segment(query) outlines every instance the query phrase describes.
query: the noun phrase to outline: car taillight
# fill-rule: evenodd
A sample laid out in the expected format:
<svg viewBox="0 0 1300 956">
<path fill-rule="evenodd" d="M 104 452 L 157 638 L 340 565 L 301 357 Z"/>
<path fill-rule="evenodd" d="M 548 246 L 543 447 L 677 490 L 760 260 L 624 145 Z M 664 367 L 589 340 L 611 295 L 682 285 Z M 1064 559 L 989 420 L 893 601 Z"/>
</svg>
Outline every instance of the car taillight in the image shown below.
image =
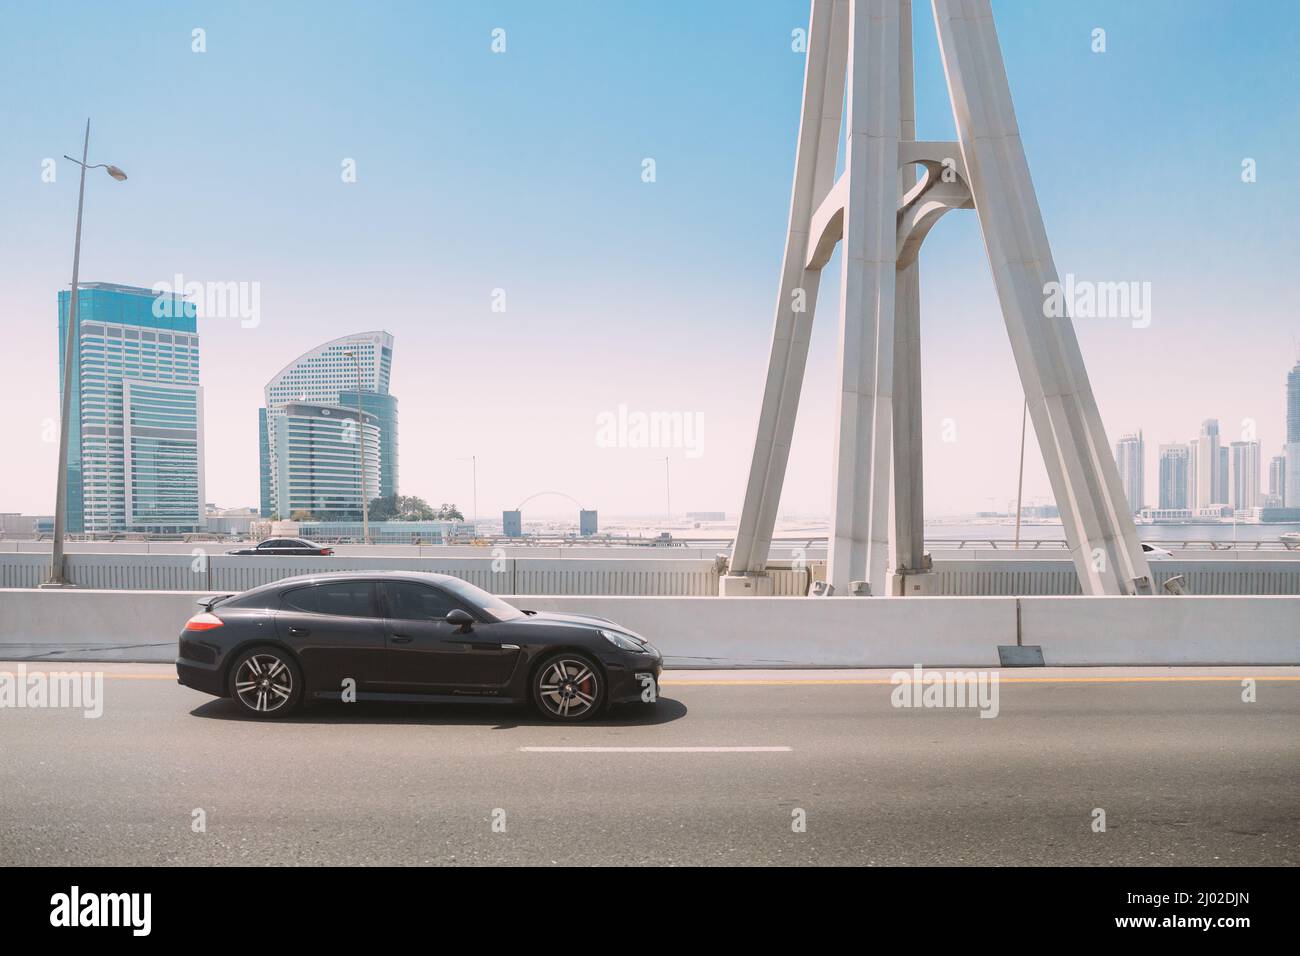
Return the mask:
<svg viewBox="0 0 1300 956">
<path fill-rule="evenodd" d="M 320 551 L 323 556 L 328 556 L 333 554 L 334 552 L 332 548 L 325 548 Z"/>
<path fill-rule="evenodd" d="M 214 614 L 207 612 L 202 612 L 191 617 L 186 625 L 185 630 L 190 631 L 206 631 L 224 626 L 224 622 Z"/>
</svg>

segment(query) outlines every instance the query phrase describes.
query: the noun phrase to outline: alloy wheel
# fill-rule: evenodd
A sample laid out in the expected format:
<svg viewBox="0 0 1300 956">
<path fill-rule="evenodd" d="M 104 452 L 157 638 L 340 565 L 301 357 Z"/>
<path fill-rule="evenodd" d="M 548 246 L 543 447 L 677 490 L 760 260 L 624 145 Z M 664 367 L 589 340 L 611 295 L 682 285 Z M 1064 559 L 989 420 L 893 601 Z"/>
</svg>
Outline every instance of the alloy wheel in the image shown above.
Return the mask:
<svg viewBox="0 0 1300 956">
<path fill-rule="evenodd" d="M 599 698 L 599 676 L 590 664 L 580 659 L 560 658 L 550 663 L 541 674 L 538 686 L 538 698 L 550 714 L 558 718 L 573 719 L 584 716 L 596 705 Z"/>
<path fill-rule="evenodd" d="M 245 659 L 240 665 L 235 675 L 234 686 L 235 692 L 241 703 L 249 709 L 261 713 L 272 713 L 283 707 L 292 699 L 294 687 L 292 670 L 282 659 L 272 653 L 256 653 Z"/>
</svg>

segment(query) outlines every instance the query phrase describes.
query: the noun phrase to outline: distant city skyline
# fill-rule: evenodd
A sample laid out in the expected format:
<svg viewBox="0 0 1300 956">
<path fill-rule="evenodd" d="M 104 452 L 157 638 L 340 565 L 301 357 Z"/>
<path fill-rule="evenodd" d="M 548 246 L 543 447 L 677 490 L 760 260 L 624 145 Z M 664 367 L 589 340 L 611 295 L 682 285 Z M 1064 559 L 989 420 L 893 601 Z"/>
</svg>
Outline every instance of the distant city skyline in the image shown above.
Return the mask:
<svg viewBox="0 0 1300 956">
<path fill-rule="evenodd" d="M 404 404 L 403 492 L 467 505 L 477 456 L 479 514 L 493 517 L 539 490 L 562 490 L 606 515 L 662 512 L 664 455 L 671 456 L 674 510 L 738 512 L 752 445 L 788 203 L 804 56 L 791 49 L 791 31 L 807 25 L 807 0 L 743 4 L 493 4 L 460 9 L 413 3 L 323 9 L 306 3 L 80 7 L 81 31 L 64 31 L 61 17 L 36 4 L 13 8 L 0 41 L 0 75 L 11 90 L 42 76 L 42 109 L 10 118 L 0 150 L 0 314 L 9 347 L 0 395 L 15 424 L 1 510 L 52 512 L 59 412 L 50 300 L 69 280 L 77 175 L 64 160 L 92 116 L 91 161 L 119 163 L 132 178 L 111 190 L 88 188 L 81 276 L 151 287 L 180 275 L 256 292 L 257 315 L 199 316 L 204 352 L 206 498 L 229 506 L 260 505 L 258 443 L 251 433 L 261 388 L 291 354 L 359 328 L 388 328 L 403 344 L 391 389 Z M 1300 328 L 1290 283 L 1300 239 L 1290 222 L 1300 191 L 1289 171 L 1300 140 L 1290 69 L 1300 36 L 1296 17 L 1241 16 L 1218 2 L 1100 0 L 1037 17 L 1031 4 L 993 4 L 1032 175 L 1061 273 L 1092 280 L 1150 282 L 1149 323 L 1082 317 L 1074 322 L 1110 441 L 1141 427 L 1148 445 L 1188 440 L 1212 411 L 1230 448 L 1249 420 L 1270 462 L 1287 438 L 1278 398 Z M 970 514 L 1015 499 L 1022 397 L 974 218 L 940 222 L 923 251 L 922 324 L 927 515 Z M 829 510 L 837 329 L 829 317 L 818 318 L 781 512 L 825 515 Z M 598 417 L 619 408 L 699 416 L 705 424 L 700 452 L 598 444 Z M 928 4 L 915 5 L 918 138 L 954 137 Z M 1052 499 L 1031 428 L 1025 455 L 1025 500 Z M 508 31 L 508 52 L 491 53 L 491 30 Z M 1143 475 L 1148 498 L 1158 486 L 1153 459 Z M 1107 29 L 1106 53 L 1091 50 L 1096 27 Z M 191 50 L 194 28 L 206 30 L 206 52 Z M 828 277 L 820 295 L 833 302 L 839 282 Z"/>
<path fill-rule="evenodd" d="M 1240 440 L 1223 441 L 1218 418 L 1203 419 L 1198 436 L 1183 442 L 1161 442 L 1154 463 L 1155 484 L 1146 485 L 1147 464 L 1142 430 L 1119 437 L 1114 450 L 1124 492 L 1135 512 L 1153 503 L 1146 501 L 1145 487 L 1157 488 L 1156 508 L 1163 510 L 1201 509 L 1224 504 L 1238 510 L 1265 507 L 1300 508 L 1300 483 L 1293 480 L 1295 466 L 1292 461 L 1300 451 L 1300 418 L 1300 359 L 1286 375 L 1283 403 L 1286 441 L 1279 448 L 1280 454 L 1268 454 L 1262 442 L 1254 437 L 1260 424 L 1253 420 L 1243 420 Z"/>
</svg>

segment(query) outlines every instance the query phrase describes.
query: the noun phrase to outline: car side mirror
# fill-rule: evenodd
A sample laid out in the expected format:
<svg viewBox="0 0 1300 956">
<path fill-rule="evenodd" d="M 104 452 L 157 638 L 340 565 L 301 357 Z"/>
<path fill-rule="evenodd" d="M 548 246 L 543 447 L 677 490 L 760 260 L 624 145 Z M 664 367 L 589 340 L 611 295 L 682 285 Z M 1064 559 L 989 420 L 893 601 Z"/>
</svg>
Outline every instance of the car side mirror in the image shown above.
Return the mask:
<svg viewBox="0 0 1300 956">
<path fill-rule="evenodd" d="M 473 617 L 463 609 L 457 608 L 448 612 L 445 619 L 447 623 L 459 627 L 461 633 L 465 633 L 470 631 L 474 622 Z"/>
</svg>

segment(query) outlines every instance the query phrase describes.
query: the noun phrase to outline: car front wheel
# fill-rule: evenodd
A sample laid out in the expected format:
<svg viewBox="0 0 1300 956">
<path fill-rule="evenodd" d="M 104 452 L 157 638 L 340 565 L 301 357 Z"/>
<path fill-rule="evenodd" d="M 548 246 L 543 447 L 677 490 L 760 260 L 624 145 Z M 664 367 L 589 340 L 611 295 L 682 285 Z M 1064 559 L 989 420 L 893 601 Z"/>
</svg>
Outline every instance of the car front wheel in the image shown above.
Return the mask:
<svg viewBox="0 0 1300 956">
<path fill-rule="evenodd" d="M 533 680 L 533 700 L 541 715 L 551 720 L 573 722 L 585 720 L 599 713 L 604 708 L 606 692 L 603 676 L 595 662 L 583 655 L 573 652 L 564 652 L 553 655 L 542 662 L 535 672 Z"/>
<path fill-rule="evenodd" d="M 231 691 L 233 699 L 245 713 L 260 718 L 276 718 L 285 716 L 298 707 L 303 695 L 303 680 L 300 668 L 289 652 L 273 647 L 256 647 L 242 653 L 234 663 L 231 672 Z"/>
</svg>

